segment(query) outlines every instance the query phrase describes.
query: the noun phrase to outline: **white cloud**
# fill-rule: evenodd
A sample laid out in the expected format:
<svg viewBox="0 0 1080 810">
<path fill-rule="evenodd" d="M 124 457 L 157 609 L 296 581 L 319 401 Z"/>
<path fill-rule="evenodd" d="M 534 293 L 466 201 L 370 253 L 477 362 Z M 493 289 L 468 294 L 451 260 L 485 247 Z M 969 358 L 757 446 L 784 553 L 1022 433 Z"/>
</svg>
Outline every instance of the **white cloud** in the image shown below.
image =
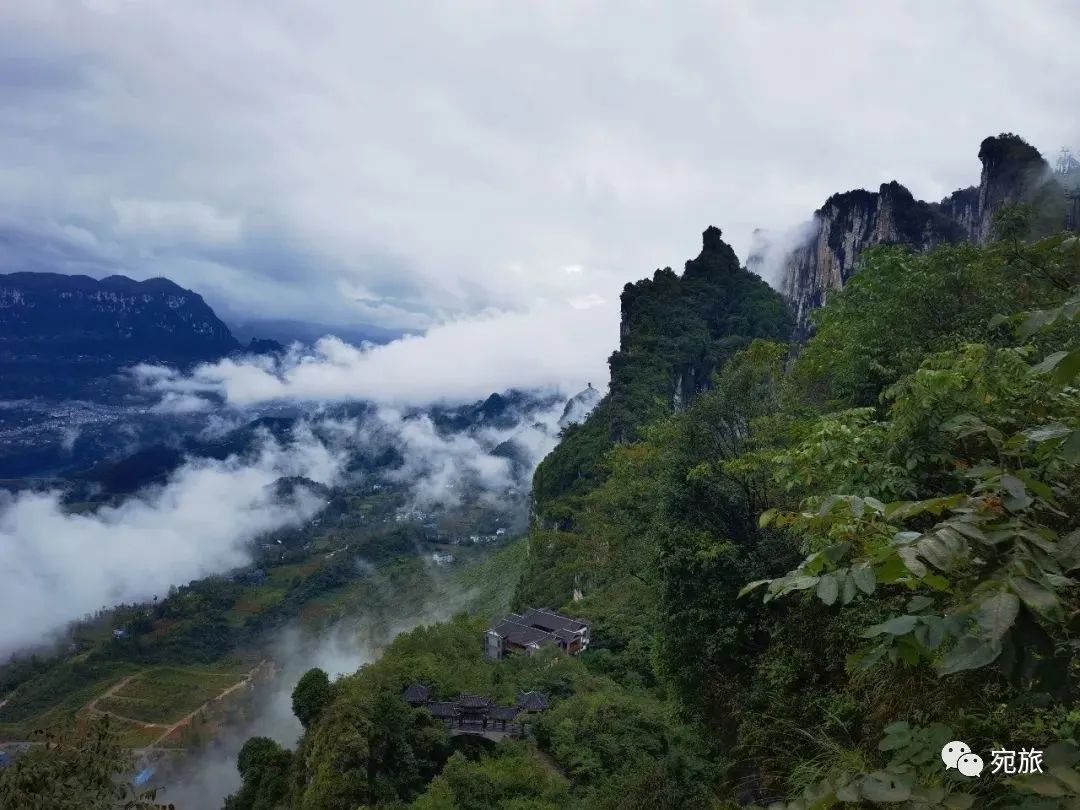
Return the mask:
<svg viewBox="0 0 1080 810">
<path fill-rule="evenodd" d="M 515 488 L 519 494 L 528 490 L 535 467 L 557 444 L 558 430 L 557 422 L 565 403 L 560 399 L 551 407 L 539 412 L 516 414 L 510 427 L 484 427 L 472 432 L 447 433 L 439 431 L 431 417 L 424 414 L 408 414 L 396 409 L 383 407 L 377 412 L 374 423 L 363 425 L 361 441 L 373 447 L 394 446 L 401 454 L 404 462 L 384 475 L 389 481 L 408 486 L 415 506 L 426 509 L 435 506 L 453 506 L 459 504 L 467 491 L 478 493 L 490 503 L 501 501 L 508 489 Z M 520 466 L 505 455 L 492 452 L 509 441 Z"/>
<path fill-rule="evenodd" d="M 249 563 L 251 542 L 270 530 L 305 523 L 325 502 L 300 488 L 292 499 L 279 499 L 271 485 L 281 477 L 300 476 L 331 485 L 341 483 L 349 459 L 358 451 L 377 458 L 390 448 L 401 456 L 400 465 L 371 473 L 407 490 L 415 507 L 456 506 L 467 493 L 490 505 L 508 506 L 508 489 L 524 496 L 537 463 L 555 446 L 563 400 L 556 398 L 501 414 L 495 424 L 480 424 L 460 433 L 439 430 L 429 414 L 384 406 L 362 418 L 342 420 L 317 415 L 295 425 L 289 441 L 280 443 L 264 433 L 254 453 L 239 458 L 189 460 L 160 487 L 150 488 L 120 503 L 82 514 L 65 509 L 60 491 L 0 494 L 0 662 L 11 652 L 47 643 L 71 622 L 97 610 L 125 602 L 141 602 L 166 593 L 169 587 Z M 203 438 L 214 439 L 251 421 L 239 410 L 212 412 Z M 185 391 L 167 396 L 170 407 L 188 408 L 187 398 L 202 399 Z M 339 346 L 328 354 L 352 361 L 353 347 Z M 168 370 L 147 369 L 147 379 L 171 380 Z M 499 450 L 507 441 L 513 445 L 512 460 Z"/>
<path fill-rule="evenodd" d="M 749 249 L 750 260 L 748 266 L 776 289 L 781 290 L 784 279 L 785 263 L 795 249 L 807 244 L 817 235 L 817 221 L 811 218 L 806 221 L 777 232 L 761 230 L 755 231 Z"/>
<path fill-rule="evenodd" d="M 342 463 L 339 455 L 300 428 L 295 445 L 283 447 L 268 439 L 255 458 L 191 461 L 178 470 L 165 485 L 113 506 L 104 506 L 86 515 L 64 509 L 59 492 L 25 493 L 0 499 L 0 659 L 16 650 L 44 643 L 74 620 L 103 607 L 165 595 L 169 587 L 248 563 L 250 541 L 271 529 L 298 524 L 315 514 L 324 502 L 300 488 L 293 500 L 277 500 L 270 485 L 281 476 L 299 475 L 323 482 L 333 482 Z"/>
<path fill-rule="evenodd" d="M 242 224 L 240 218 L 225 216 L 208 204 L 192 201 L 120 199 L 112 201 L 117 220 L 116 229 L 121 236 L 138 239 L 145 238 L 156 241 L 190 243 L 197 245 L 233 242 L 241 236 Z"/>
<path fill-rule="evenodd" d="M 192 394 L 167 391 L 162 397 L 162 399 L 151 408 L 152 412 L 174 414 L 186 414 L 206 411 L 212 409 L 212 403 L 206 398 Z"/>
<path fill-rule="evenodd" d="M 170 402 L 188 402 L 181 398 L 207 391 L 222 395 L 230 405 L 241 407 L 278 399 L 313 401 L 356 400 L 413 405 L 444 401 L 473 401 L 504 389 L 556 388 L 573 394 L 589 381 L 600 384 L 607 380 L 606 358 L 618 341 L 618 315 L 615 307 L 599 297 L 574 304 L 540 303 L 527 311 L 491 313 L 472 318 L 455 320 L 433 327 L 425 335 L 408 336 L 382 346 L 358 348 L 333 337 L 322 338 L 311 351 L 296 346 L 281 360 L 265 356 L 230 358 L 197 367 L 189 376 L 162 367 L 140 366 L 132 371 L 145 386 L 173 398 Z"/>
</svg>

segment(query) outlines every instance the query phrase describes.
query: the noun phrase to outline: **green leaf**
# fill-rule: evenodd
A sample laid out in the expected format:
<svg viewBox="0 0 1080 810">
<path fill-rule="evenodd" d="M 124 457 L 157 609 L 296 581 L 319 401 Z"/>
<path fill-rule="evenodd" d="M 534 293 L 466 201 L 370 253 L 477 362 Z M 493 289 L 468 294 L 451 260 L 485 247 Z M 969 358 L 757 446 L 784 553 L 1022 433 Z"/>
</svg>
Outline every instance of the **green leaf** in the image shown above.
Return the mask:
<svg viewBox="0 0 1080 810">
<path fill-rule="evenodd" d="M 1018 335 L 1021 339 L 1025 339 L 1051 324 L 1061 315 L 1062 309 L 1059 307 L 1050 309 L 1030 311 L 1018 331 Z"/>
<path fill-rule="evenodd" d="M 909 731 L 904 730 L 899 732 L 888 734 L 880 741 L 877 747 L 879 751 L 886 752 L 899 749 L 907 745 L 911 742 L 911 735 Z"/>
<path fill-rule="evenodd" d="M 920 556 L 941 571 L 948 571 L 952 568 L 955 561 L 955 553 L 937 536 L 926 536 L 917 543 L 916 548 Z"/>
<path fill-rule="evenodd" d="M 938 669 L 940 675 L 948 675 L 973 669 L 977 669 L 992 663 L 1000 654 L 1000 649 L 974 636 L 964 636 L 944 657 L 940 663 Z"/>
<path fill-rule="evenodd" d="M 1058 798 L 1069 795 L 1069 791 L 1055 778 L 1049 774 L 1038 773 L 1015 778 L 1012 783 L 1023 790 L 1043 796 Z"/>
<path fill-rule="evenodd" d="M 913 574 L 918 577 L 923 577 L 928 573 L 928 569 L 918 557 L 918 551 L 914 548 L 908 547 L 906 548 L 900 548 L 897 553 L 903 561 L 906 568 Z"/>
<path fill-rule="evenodd" d="M 987 538 L 984 532 L 976 526 L 961 520 L 953 520 L 948 523 L 949 526 L 959 533 L 972 540 L 979 542 L 986 542 Z"/>
<path fill-rule="evenodd" d="M 1019 499 L 1026 494 L 1026 488 L 1022 480 L 1010 474 L 1003 474 L 1001 478 L 1001 486 L 1008 494 Z"/>
<path fill-rule="evenodd" d="M 759 527 L 763 528 L 768 526 L 776 517 L 779 510 L 775 508 L 770 508 L 761 514 L 759 518 Z"/>
<path fill-rule="evenodd" d="M 756 589 L 773 581 L 770 579 L 764 579 L 751 582 L 743 587 L 737 594 L 737 598 L 741 598 Z"/>
<path fill-rule="evenodd" d="M 824 549 L 822 553 L 827 560 L 835 565 L 839 563 L 851 548 L 851 543 L 845 541 L 831 545 Z"/>
<path fill-rule="evenodd" d="M 1010 577 L 1008 583 L 1013 592 L 1034 612 L 1046 618 L 1056 621 L 1061 621 L 1061 606 L 1055 593 L 1029 577 Z"/>
<path fill-rule="evenodd" d="M 843 578 L 841 593 L 841 602 L 846 605 L 851 603 L 857 595 L 858 591 L 855 580 L 851 574 L 847 573 Z"/>
<path fill-rule="evenodd" d="M 836 791 L 836 796 L 839 801 L 848 802 L 858 802 L 861 797 L 856 783 L 850 783 L 843 786 Z"/>
<path fill-rule="evenodd" d="M 831 574 L 826 574 L 819 579 L 816 593 L 819 599 L 825 604 L 831 606 L 836 602 L 839 592 L 839 584 L 835 575 Z"/>
<path fill-rule="evenodd" d="M 837 495 L 831 495 L 825 499 L 819 508 L 818 513 L 819 516 L 825 516 L 832 510 L 834 506 L 843 500 L 841 496 Z"/>
<path fill-rule="evenodd" d="M 984 639 L 992 644 L 998 644 L 1004 635 L 1013 625 L 1018 615 L 1020 602 L 1014 593 L 1001 592 L 983 601 L 979 606 L 977 617 L 978 624 L 983 632 Z"/>
<path fill-rule="evenodd" d="M 1058 451 L 1062 459 L 1069 463 L 1075 464 L 1080 463 L 1080 430 L 1073 430 L 1066 440 L 1059 446 Z"/>
<path fill-rule="evenodd" d="M 908 613 L 916 613 L 934 604 L 934 600 L 931 598 L 924 595 L 916 595 L 908 602 L 907 609 Z"/>
<path fill-rule="evenodd" d="M 1052 377 L 1052 381 L 1058 385 L 1064 385 L 1072 381 L 1080 372 L 1080 348 L 1070 352 L 1058 363 Z"/>
<path fill-rule="evenodd" d="M 878 771 L 864 777 L 861 784 L 862 797 L 874 802 L 885 802 L 894 803 L 908 800 L 911 795 L 911 786 L 900 783 L 895 775 L 882 771 Z"/>
<path fill-rule="evenodd" d="M 929 574 L 922 578 L 922 583 L 935 590 L 943 592 L 950 590 L 950 582 L 944 577 L 937 574 Z"/>
<path fill-rule="evenodd" d="M 1053 766 L 1049 768 L 1048 773 L 1064 784 L 1073 794 L 1080 794 L 1080 774 L 1074 769 L 1062 766 Z"/>
<path fill-rule="evenodd" d="M 927 650 L 933 651 L 940 647 L 945 638 L 945 622 L 940 616 L 924 616 L 915 631 L 915 639 Z"/>
<path fill-rule="evenodd" d="M 919 618 L 915 616 L 906 615 L 902 616 L 898 616 L 868 628 L 861 632 L 862 637 L 869 638 L 883 634 L 898 636 L 904 635 L 912 631 Z"/>
<path fill-rule="evenodd" d="M 1080 763 L 1080 751 L 1075 744 L 1067 741 L 1059 741 L 1048 746 L 1044 751 L 1044 762 L 1049 767 L 1059 766 L 1072 767 Z"/>
<path fill-rule="evenodd" d="M 1061 539 L 1054 551 L 1054 557 L 1064 573 L 1069 573 L 1080 567 L 1080 528 Z"/>
<path fill-rule="evenodd" d="M 899 556 L 894 554 L 889 556 L 874 567 L 874 574 L 877 582 L 882 583 L 888 583 L 895 582 L 902 577 L 907 575 L 908 572 L 903 562 Z"/>
<path fill-rule="evenodd" d="M 852 569 L 852 578 L 856 586 L 864 593 L 868 595 L 873 594 L 876 587 L 876 579 L 872 567 L 865 563 L 859 565 Z"/>
<path fill-rule="evenodd" d="M 1054 370 L 1060 362 L 1064 359 L 1067 354 L 1065 351 L 1058 351 L 1049 355 L 1036 365 L 1030 369 L 1030 374 L 1037 375 L 1048 373 Z"/>
<path fill-rule="evenodd" d="M 1068 435 L 1071 431 L 1069 427 L 1060 423 L 1052 423 L 1027 430 L 1023 434 L 1031 440 L 1037 442 L 1042 442 Z"/>
</svg>

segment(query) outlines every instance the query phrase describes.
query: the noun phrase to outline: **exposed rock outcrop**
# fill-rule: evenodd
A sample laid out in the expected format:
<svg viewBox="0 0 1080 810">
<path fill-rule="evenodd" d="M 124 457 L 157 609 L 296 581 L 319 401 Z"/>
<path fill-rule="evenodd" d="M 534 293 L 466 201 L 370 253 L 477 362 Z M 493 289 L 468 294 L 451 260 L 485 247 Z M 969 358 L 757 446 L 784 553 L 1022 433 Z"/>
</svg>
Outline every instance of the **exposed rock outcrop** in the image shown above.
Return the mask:
<svg viewBox="0 0 1080 810">
<path fill-rule="evenodd" d="M 567 400 L 562 413 L 558 421 L 558 425 L 562 430 L 572 424 L 582 423 L 595 408 L 601 399 L 601 393 L 589 382 L 587 387 Z"/>
<path fill-rule="evenodd" d="M 801 242 L 789 251 L 783 263 L 781 290 L 796 314 L 796 338 L 805 338 L 811 330 L 810 312 L 822 305 L 830 290 L 839 289 L 856 270 L 862 254 L 869 247 L 885 244 L 903 244 L 921 250 L 946 242 L 968 240 L 982 245 L 993 238 L 994 216 L 1004 204 L 1028 203 L 1033 209 L 1032 236 L 1037 238 L 1067 227 L 1075 228 L 1080 218 L 1080 201 L 1067 196 L 1060 178 L 1035 149 L 1015 135 L 1005 134 L 983 140 L 979 152 L 982 169 L 979 185 L 958 190 L 937 204 L 916 200 L 907 189 L 895 181 L 882 185 L 878 192 L 855 190 L 831 196 L 815 215 Z M 763 265 L 760 255 L 751 253 L 747 267 Z"/>
<path fill-rule="evenodd" d="M 1014 134 L 1004 134 L 984 139 L 980 146 L 979 155 L 982 166 L 979 188 L 977 228 L 970 233 L 971 240 L 982 245 L 993 238 L 994 215 L 1004 204 L 1026 203 L 1032 206 L 1034 217 L 1031 237 L 1038 238 L 1060 230 L 1065 226 L 1065 208 L 1063 188 L 1057 181 L 1051 168 L 1039 151 Z"/>
<path fill-rule="evenodd" d="M 958 223 L 941 212 L 938 206 L 916 200 L 906 188 L 894 181 L 881 186 L 878 192 L 856 190 L 834 195 L 814 214 L 814 229 L 808 242 L 794 249 L 787 262 L 781 291 L 791 304 L 796 317 L 796 333 L 800 338 L 808 332 L 810 312 L 822 305 L 828 291 L 842 286 L 854 271 L 864 249 L 879 244 L 907 244 L 922 250 L 942 242 L 963 239 L 964 232 Z"/>
</svg>

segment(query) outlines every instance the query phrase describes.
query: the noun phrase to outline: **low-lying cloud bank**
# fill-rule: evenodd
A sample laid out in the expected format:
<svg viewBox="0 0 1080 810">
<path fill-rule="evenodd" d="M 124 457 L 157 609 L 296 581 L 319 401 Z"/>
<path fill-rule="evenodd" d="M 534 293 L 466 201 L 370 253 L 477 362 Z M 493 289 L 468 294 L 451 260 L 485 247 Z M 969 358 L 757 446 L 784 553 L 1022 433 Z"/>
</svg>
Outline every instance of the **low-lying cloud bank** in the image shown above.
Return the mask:
<svg viewBox="0 0 1080 810">
<path fill-rule="evenodd" d="M 325 502 L 301 487 L 286 499 L 276 495 L 272 484 L 281 476 L 300 476 L 332 484 L 342 469 L 343 455 L 301 428 L 287 448 L 267 437 L 253 457 L 187 461 L 163 486 L 145 491 L 139 496 L 83 515 L 65 510 L 60 491 L 0 496 L 0 659 L 23 648 L 39 645 L 58 635 L 71 622 L 109 605 L 148 600 L 165 594 L 171 586 L 249 563 L 249 543 L 264 532 L 301 524 L 315 515 Z"/>
<path fill-rule="evenodd" d="M 326 503 L 301 486 L 285 499 L 273 485 L 280 477 L 299 476 L 332 486 L 346 480 L 351 460 L 392 455 L 396 463 L 359 473 L 408 491 L 414 509 L 457 507 L 467 494 L 490 506 L 519 508 L 536 466 L 556 442 L 563 399 L 552 397 L 524 401 L 501 412 L 496 424 L 481 422 L 457 431 L 439 425 L 432 413 L 382 406 L 362 416 L 348 419 L 310 416 L 296 425 L 287 440 L 278 441 L 264 432 L 252 452 L 222 460 L 190 458 L 161 486 L 149 488 L 122 502 L 83 514 L 66 509 L 61 491 L 0 494 L 0 658 L 54 640 L 72 622 L 101 609 L 123 603 L 147 601 L 168 591 L 168 587 L 249 564 L 252 540 L 275 529 L 303 525 Z M 243 411 L 229 411 L 238 421 L 229 421 L 222 430 L 244 423 Z M 443 419 L 453 419 L 457 411 L 443 411 Z"/>
<path fill-rule="evenodd" d="M 145 389 L 162 394 L 161 408 L 190 412 L 201 407 L 196 398 L 215 395 L 237 408 L 275 400 L 320 401 L 362 400 L 393 405 L 420 405 L 440 401 L 466 401 L 480 399 L 497 390 L 550 388 L 572 393 L 589 381 L 602 386 L 607 380 L 606 358 L 618 344 L 617 303 L 612 299 L 596 296 L 560 303 L 540 303 L 526 311 L 493 313 L 438 325 L 422 335 L 411 335 L 381 346 L 355 347 L 335 337 L 325 337 L 309 350 L 296 345 L 282 357 L 250 356 L 201 365 L 188 374 L 162 366 L 140 365 L 130 371 Z"/>
<path fill-rule="evenodd" d="M 429 414 L 407 414 L 397 409 L 383 406 L 360 430 L 361 440 L 370 451 L 391 447 L 402 456 L 402 464 L 383 473 L 386 480 L 409 488 L 415 506 L 424 509 L 435 506 L 457 506 L 467 490 L 478 493 L 483 501 L 493 504 L 504 496 L 508 489 L 527 490 L 536 467 L 558 441 L 558 420 L 565 403 L 560 399 L 549 407 L 516 414 L 512 425 L 501 427 L 484 427 L 466 432 L 441 432 Z"/>
</svg>

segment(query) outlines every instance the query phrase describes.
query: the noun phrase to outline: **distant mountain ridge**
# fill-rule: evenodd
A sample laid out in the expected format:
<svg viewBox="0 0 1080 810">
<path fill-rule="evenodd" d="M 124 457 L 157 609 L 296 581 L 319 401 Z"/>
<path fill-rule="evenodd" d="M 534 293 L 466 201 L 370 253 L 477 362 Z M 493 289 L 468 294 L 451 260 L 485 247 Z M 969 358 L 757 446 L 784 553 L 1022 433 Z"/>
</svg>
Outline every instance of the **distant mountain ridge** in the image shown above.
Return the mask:
<svg viewBox="0 0 1080 810">
<path fill-rule="evenodd" d="M 285 351 L 281 343 L 258 336 L 242 344 L 199 294 L 163 277 L 139 281 L 118 274 L 102 278 L 46 272 L 16 272 L 0 275 L 0 399 L 18 399 L 31 397 L 113 399 L 117 382 L 112 378 L 120 368 L 143 362 L 185 366 L 199 362 L 211 362 L 240 351 L 257 354 L 271 354 Z"/>
<path fill-rule="evenodd" d="M 17 272 L 0 276 L 0 350 L 6 355 L 16 354 L 41 357 L 80 355 L 108 356 L 119 359 L 155 359 L 179 361 L 214 359 L 241 346 L 200 295 L 162 277 L 138 281 L 117 274 L 99 280 L 84 276 L 44 273 Z"/>
</svg>

